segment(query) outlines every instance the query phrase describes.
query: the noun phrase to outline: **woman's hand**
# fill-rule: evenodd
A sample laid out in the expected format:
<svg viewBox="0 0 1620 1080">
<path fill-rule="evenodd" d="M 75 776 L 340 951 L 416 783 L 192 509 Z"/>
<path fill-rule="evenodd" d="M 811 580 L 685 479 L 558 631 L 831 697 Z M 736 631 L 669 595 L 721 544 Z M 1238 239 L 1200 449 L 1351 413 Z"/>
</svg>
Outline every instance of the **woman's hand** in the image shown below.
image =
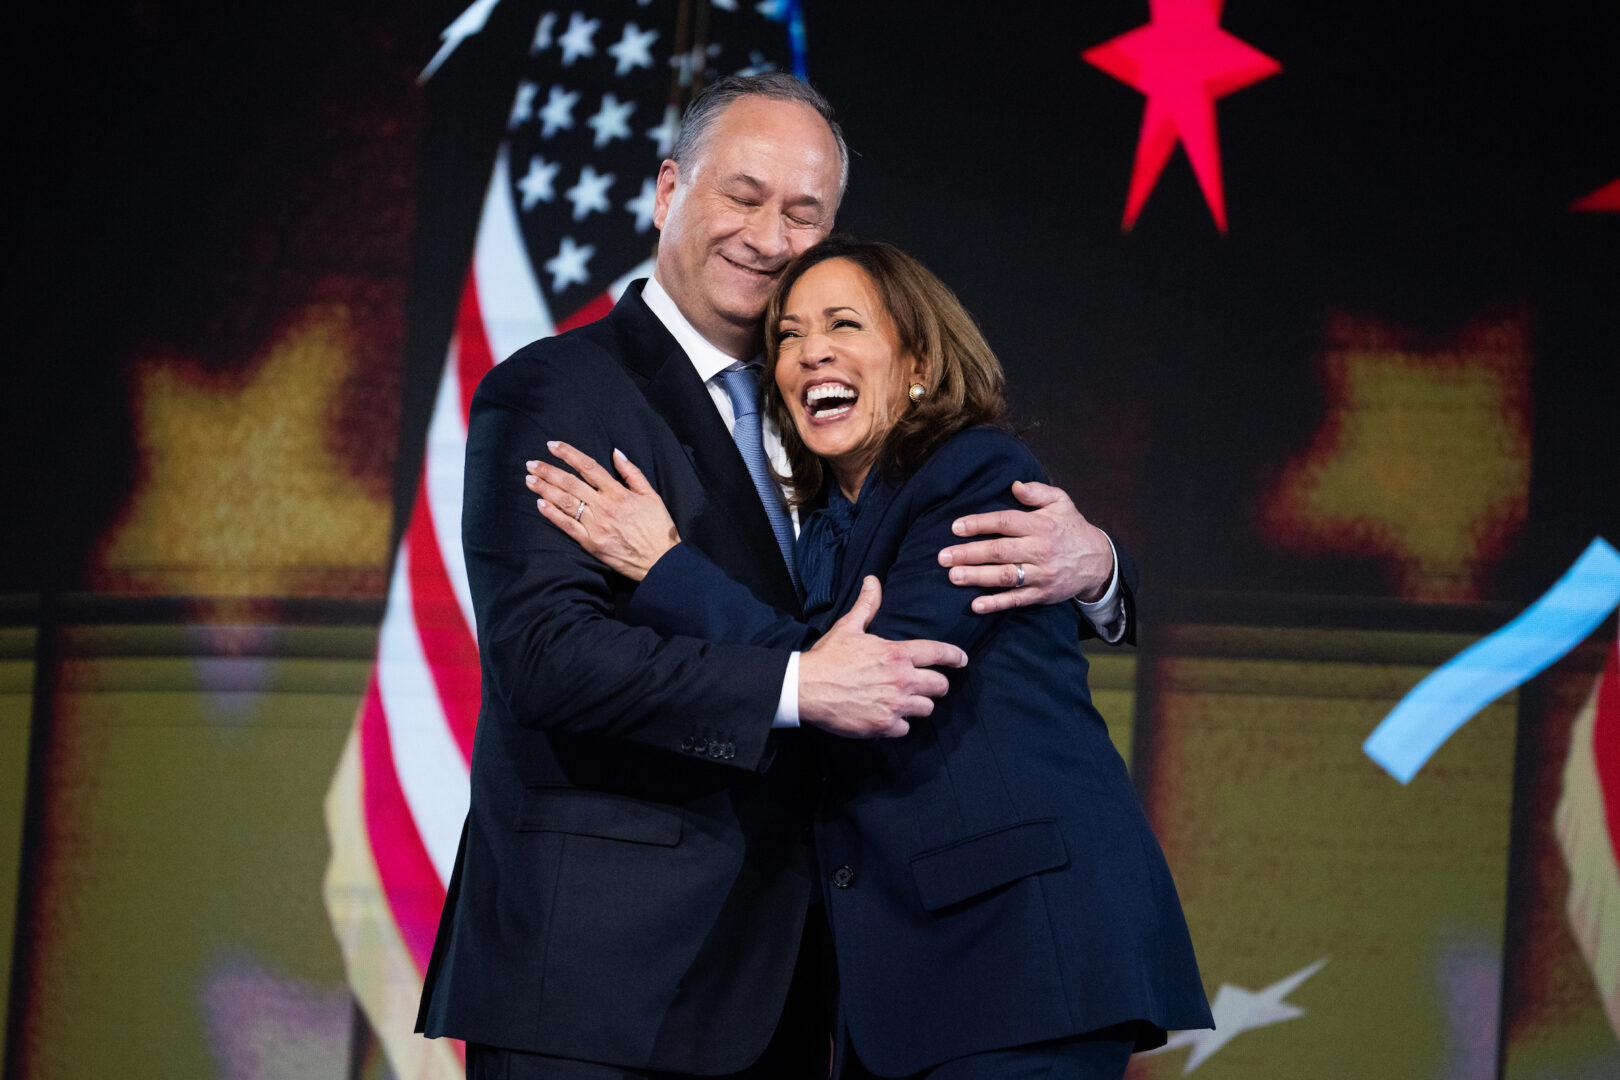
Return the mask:
<svg viewBox="0 0 1620 1080">
<path fill-rule="evenodd" d="M 541 513 L 594 557 L 621 574 L 639 583 L 662 555 L 681 541 L 679 534 L 661 498 L 638 469 L 616 448 L 613 453 L 615 467 L 625 481 L 623 485 L 593 459 L 565 442 L 547 442 L 551 454 L 577 470 L 578 476 L 552 465 L 537 461 L 527 461 L 525 484 L 540 497 L 537 504 Z"/>
</svg>

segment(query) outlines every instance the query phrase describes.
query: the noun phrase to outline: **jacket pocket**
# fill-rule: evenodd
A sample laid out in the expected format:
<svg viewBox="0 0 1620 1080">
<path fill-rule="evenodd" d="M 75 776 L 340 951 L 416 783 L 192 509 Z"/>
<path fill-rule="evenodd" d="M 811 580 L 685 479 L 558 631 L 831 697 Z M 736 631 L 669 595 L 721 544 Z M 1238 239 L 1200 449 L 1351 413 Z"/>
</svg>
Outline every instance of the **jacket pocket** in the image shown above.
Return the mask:
<svg viewBox="0 0 1620 1080">
<path fill-rule="evenodd" d="M 913 856 L 909 862 L 925 909 L 934 912 L 1032 874 L 1065 866 L 1069 859 L 1056 819 L 1044 818 L 1017 823 L 963 839 Z"/>
<path fill-rule="evenodd" d="M 556 832 L 663 846 L 677 846 L 682 834 L 684 812 L 680 807 L 636 800 L 623 796 L 575 788 L 557 787 L 526 788 L 515 826 L 516 831 Z"/>
</svg>

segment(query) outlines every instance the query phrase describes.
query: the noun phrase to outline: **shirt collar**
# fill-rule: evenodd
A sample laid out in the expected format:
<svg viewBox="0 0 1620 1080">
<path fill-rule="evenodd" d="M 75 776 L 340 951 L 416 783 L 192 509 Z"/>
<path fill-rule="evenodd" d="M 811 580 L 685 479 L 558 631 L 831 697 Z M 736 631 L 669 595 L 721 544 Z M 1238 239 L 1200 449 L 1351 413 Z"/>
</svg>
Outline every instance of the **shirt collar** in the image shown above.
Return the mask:
<svg viewBox="0 0 1620 1080">
<path fill-rule="evenodd" d="M 692 363 L 701 381 L 707 383 L 722 371 L 737 366 L 745 366 L 749 361 L 740 361 L 724 352 L 706 339 L 693 327 L 655 277 L 648 279 L 642 293 L 644 302 L 677 341 Z"/>
</svg>

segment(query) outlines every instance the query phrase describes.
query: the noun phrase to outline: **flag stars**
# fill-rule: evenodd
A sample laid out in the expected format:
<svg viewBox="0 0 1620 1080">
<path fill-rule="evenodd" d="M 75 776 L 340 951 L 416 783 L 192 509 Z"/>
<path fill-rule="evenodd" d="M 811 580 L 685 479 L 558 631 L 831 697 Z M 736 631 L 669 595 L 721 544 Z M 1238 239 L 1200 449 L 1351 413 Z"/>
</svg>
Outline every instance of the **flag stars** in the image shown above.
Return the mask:
<svg viewBox="0 0 1620 1080">
<path fill-rule="evenodd" d="M 656 184 L 653 177 L 644 178 L 638 197 L 625 204 L 624 209 L 634 214 L 636 218 L 635 230 L 639 235 L 653 226 L 656 195 Z"/>
<path fill-rule="evenodd" d="M 538 22 L 533 40 L 530 47 L 530 54 L 535 55 L 551 47 L 554 43 L 554 34 L 557 18 L 557 13 L 548 11 L 543 14 Z"/>
<path fill-rule="evenodd" d="M 609 47 L 607 51 L 616 61 L 615 75 L 621 78 L 637 67 L 652 69 L 653 63 L 650 47 L 659 37 L 659 30 L 642 31 L 635 22 L 627 22 L 619 42 Z"/>
<path fill-rule="evenodd" d="M 584 285 L 589 279 L 587 265 L 596 250 L 594 245 L 578 246 L 572 236 L 563 236 L 557 255 L 544 262 L 544 268 L 552 277 L 552 293 L 561 293 L 571 285 L 577 284 Z"/>
<path fill-rule="evenodd" d="M 578 182 L 565 192 L 565 196 L 573 205 L 572 217 L 576 222 L 585 219 L 592 211 L 605 212 L 611 207 L 606 193 L 616 179 L 614 173 L 598 174 L 592 165 L 586 164 L 582 169 Z"/>
<path fill-rule="evenodd" d="M 601 23 L 601 19 L 588 19 L 577 11 L 571 14 L 568 28 L 558 40 L 562 53 L 562 62 L 564 66 L 571 66 L 574 61 L 582 57 L 590 57 L 596 55 L 596 48 L 592 40 Z"/>
<path fill-rule="evenodd" d="M 539 88 L 536 83 L 525 81 L 519 84 L 509 117 L 508 128 L 514 130 L 533 116 L 533 104 Z"/>
<path fill-rule="evenodd" d="M 574 126 L 572 111 L 579 100 L 581 93 L 567 91 L 559 86 L 553 86 L 550 91 L 547 102 L 538 114 L 542 124 L 542 138 L 550 138 L 559 130 L 571 130 Z"/>
<path fill-rule="evenodd" d="M 516 185 L 523 195 L 522 206 L 523 211 L 529 211 L 539 202 L 552 203 L 555 198 L 554 182 L 560 166 L 558 163 L 548 163 L 541 157 L 537 155 L 531 157 L 527 174 L 518 181 Z"/>
<path fill-rule="evenodd" d="M 661 123 L 645 133 L 648 138 L 656 141 L 660 157 L 668 156 L 679 133 L 680 125 L 679 111 L 673 106 L 666 106 Z"/>
<path fill-rule="evenodd" d="M 628 118 L 637 105 L 634 101 L 620 102 L 613 93 L 605 93 L 599 111 L 586 122 L 595 132 L 593 145 L 599 149 L 605 146 L 615 138 L 628 140 L 632 134 L 628 124 Z"/>
</svg>

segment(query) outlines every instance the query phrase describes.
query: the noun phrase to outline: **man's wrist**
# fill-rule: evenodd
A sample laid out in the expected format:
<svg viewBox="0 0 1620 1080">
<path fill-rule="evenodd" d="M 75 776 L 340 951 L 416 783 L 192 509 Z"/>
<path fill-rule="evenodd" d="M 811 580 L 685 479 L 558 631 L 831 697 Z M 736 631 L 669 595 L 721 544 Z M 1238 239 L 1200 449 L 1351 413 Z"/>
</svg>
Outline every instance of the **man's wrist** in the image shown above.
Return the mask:
<svg viewBox="0 0 1620 1080">
<path fill-rule="evenodd" d="M 1083 618 L 1089 622 L 1102 640 L 1111 644 L 1116 643 L 1124 637 L 1125 621 L 1120 586 L 1119 559 L 1111 539 L 1105 532 L 1104 537 L 1108 540 L 1113 566 L 1108 585 L 1101 597 L 1094 601 L 1085 601 L 1076 596 L 1073 602 Z"/>
</svg>

